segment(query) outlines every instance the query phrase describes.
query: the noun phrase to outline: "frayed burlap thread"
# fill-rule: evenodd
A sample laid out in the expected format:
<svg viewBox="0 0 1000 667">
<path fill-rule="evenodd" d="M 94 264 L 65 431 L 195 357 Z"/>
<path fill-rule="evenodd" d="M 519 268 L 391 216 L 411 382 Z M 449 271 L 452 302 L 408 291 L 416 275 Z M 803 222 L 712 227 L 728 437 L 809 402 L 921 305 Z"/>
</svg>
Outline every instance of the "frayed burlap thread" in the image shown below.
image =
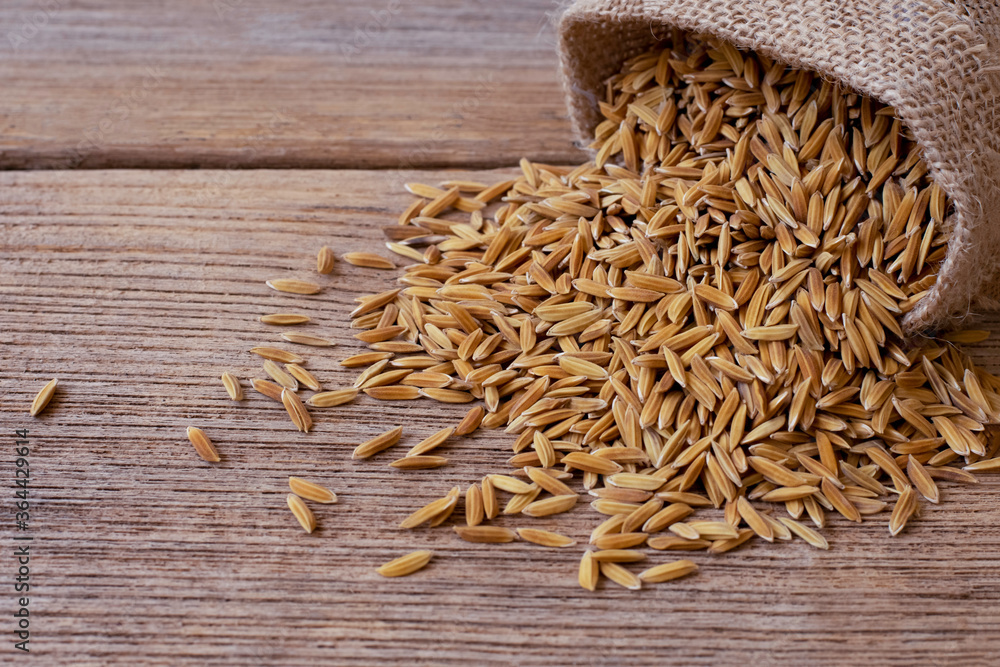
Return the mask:
<svg viewBox="0 0 1000 667">
<path fill-rule="evenodd" d="M 953 327 L 971 313 L 1000 308 L 1000 6 L 995 2 L 948 2 L 934 0 L 577 0 L 564 11 L 558 27 L 563 78 L 569 111 L 579 138 L 587 142 L 600 119 L 598 104 L 605 80 L 630 58 L 671 37 L 674 30 L 711 35 L 795 67 L 809 69 L 841 85 L 895 107 L 921 147 L 931 174 L 952 198 L 956 213 L 948 220 L 949 247 L 936 284 L 904 321 L 908 333 Z"/>
</svg>

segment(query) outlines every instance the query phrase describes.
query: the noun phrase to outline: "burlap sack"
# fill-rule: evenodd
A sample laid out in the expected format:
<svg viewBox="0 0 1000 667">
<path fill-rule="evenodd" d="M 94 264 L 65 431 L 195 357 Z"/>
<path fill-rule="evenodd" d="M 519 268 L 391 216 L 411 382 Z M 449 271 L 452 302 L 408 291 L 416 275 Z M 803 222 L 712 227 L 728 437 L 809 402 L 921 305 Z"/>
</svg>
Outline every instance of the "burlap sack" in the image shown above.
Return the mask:
<svg viewBox="0 0 1000 667">
<path fill-rule="evenodd" d="M 1000 308 L 1000 52 L 1000 3 L 987 0 L 594 0 L 577 0 L 565 12 L 559 22 L 560 54 L 570 114 L 580 139 L 588 142 L 593 128 L 600 120 L 597 102 L 605 79 L 619 70 L 622 62 L 670 35 L 673 27 L 699 34 L 710 34 L 796 67 L 811 69 L 836 82 L 894 107 L 922 146 L 931 174 L 954 200 L 956 213 L 952 218 L 947 256 L 935 287 L 906 318 L 907 331 L 955 327 L 966 314 Z"/>
</svg>

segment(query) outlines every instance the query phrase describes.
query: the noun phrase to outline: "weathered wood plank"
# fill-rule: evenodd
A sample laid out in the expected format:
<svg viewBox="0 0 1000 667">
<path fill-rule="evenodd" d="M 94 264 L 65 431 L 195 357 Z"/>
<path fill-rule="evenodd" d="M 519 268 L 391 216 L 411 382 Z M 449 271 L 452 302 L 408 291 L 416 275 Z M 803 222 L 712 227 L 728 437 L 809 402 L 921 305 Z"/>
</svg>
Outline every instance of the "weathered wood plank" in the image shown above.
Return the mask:
<svg viewBox="0 0 1000 667">
<path fill-rule="evenodd" d="M 328 2 L 310 0 L 276 3 L 265 0 L 187 0 L 169 3 L 135 3 L 118 0 L 79 3 L 68 0 L 16 0 L 0 5 L 0 78 L 5 84 L 0 106 L 0 168 L 246 168 L 402 168 L 448 166 L 483 167 L 512 165 L 523 155 L 545 161 L 575 161 L 580 155 L 572 145 L 557 70 L 553 33 L 548 21 L 558 3 L 534 0 L 495 3 L 478 0 L 418 2 L 407 0 Z"/>
<path fill-rule="evenodd" d="M 560 518 L 532 520 L 531 525 L 562 530 L 581 541 L 576 547 L 554 551 L 523 543 L 500 546 L 463 544 L 446 528 L 402 533 L 394 527 L 409 511 L 447 490 L 504 467 L 511 437 L 487 431 L 446 446 L 452 466 L 407 475 L 387 468 L 388 454 L 361 462 L 349 460 L 351 447 L 393 424 L 404 423 L 409 444 L 456 420 L 463 411 L 423 402 L 397 407 L 368 400 L 316 413 L 315 433 L 297 434 L 280 407 L 250 392 L 242 405 L 229 401 L 217 377 L 226 369 L 245 379 L 259 374 L 259 363 L 245 351 L 278 331 L 254 321 L 262 313 L 293 308 L 316 317 L 309 329 L 338 339 L 336 349 L 309 351 L 309 366 L 329 387 L 345 386 L 355 375 L 336 361 L 361 348 L 344 325 L 354 297 L 390 285 L 394 274 L 339 265 L 321 295 L 297 298 L 270 292 L 262 281 L 281 276 L 312 277 L 315 248 L 325 243 L 340 251 L 380 249 L 379 225 L 391 224 L 406 201 L 402 181 L 445 179 L 445 173 L 400 174 L 311 171 L 181 172 L 79 171 L 0 174 L 0 425 L 4 439 L 1 543 L 11 545 L 12 430 L 29 427 L 32 446 L 32 650 L 44 664 L 304 664 L 321 660 L 338 664 L 796 664 L 990 664 L 1000 646 L 1000 597 L 994 576 L 1000 561 L 1000 481 L 985 475 L 979 487 L 944 486 L 943 501 L 893 540 L 881 516 L 858 527 L 832 517 L 828 553 L 801 544 L 755 545 L 718 557 L 694 554 L 703 571 L 694 577 L 631 594 L 608 583 L 591 595 L 576 586 L 576 564 L 596 515 L 585 505 Z M 283 504 L 289 473 L 327 482 L 340 496 L 340 504 L 317 508 L 320 528 L 312 537 L 302 533 Z M 403 580 L 382 580 L 373 567 L 414 548 L 433 548 L 439 555 L 425 571 Z M 216 466 L 199 462 L 183 435 L 188 424 L 204 426 L 225 458 Z M 34 392 L 54 375 L 63 381 L 48 411 L 34 421 L 25 414 Z M 1000 372 L 1000 346 L 989 340 L 974 352 L 992 372 Z M 0 572 L 9 577 L 11 557 L 2 556 Z M 6 641 L 12 628 L 9 615 L 0 625 Z M 650 552 L 651 563 L 667 561 L 670 555 Z"/>
</svg>

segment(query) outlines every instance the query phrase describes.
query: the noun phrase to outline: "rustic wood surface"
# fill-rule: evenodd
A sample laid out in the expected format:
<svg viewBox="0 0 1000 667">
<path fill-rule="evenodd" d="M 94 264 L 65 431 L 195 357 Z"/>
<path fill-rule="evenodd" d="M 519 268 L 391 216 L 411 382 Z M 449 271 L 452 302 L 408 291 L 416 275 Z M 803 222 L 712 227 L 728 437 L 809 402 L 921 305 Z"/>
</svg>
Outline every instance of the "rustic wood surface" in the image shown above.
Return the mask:
<svg viewBox="0 0 1000 667">
<path fill-rule="evenodd" d="M 294 310 L 316 318 L 303 329 L 336 338 L 338 347 L 308 351 L 309 366 L 328 388 L 347 385 L 356 374 L 337 362 L 362 348 L 345 325 L 354 297 L 390 286 L 395 273 L 339 265 L 329 278 L 313 272 L 316 248 L 382 251 L 380 229 L 408 202 L 401 186 L 406 180 L 438 181 L 456 172 L 272 171 L 81 171 L 0 173 L 0 413 L 4 437 L 1 577 L 12 577 L 13 431 L 31 429 L 32 655 L 10 657 L 12 594 L 5 584 L 0 652 L 4 664 L 340 664 L 586 665 L 721 664 L 995 664 L 1000 623 L 1000 480 L 984 474 L 978 487 L 944 485 L 943 500 L 893 540 L 884 514 L 859 526 L 831 518 L 829 553 L 796 542 L 772 546 L 754 544 L 721 556 L 691 555 L 703 568 L 693 577 L 632 593 L 606 582 L 593 594 L 576 586 L 576 566 L 597 515 L 585 505 L 553 519 L 501 519 L 501 525 L 557 528 L 581 541 L 576 547 L 553 551 L 525 543 L 497 546 L 464 544 L 447 528 L 403 532 L 394 527 L 408 512 L 448 490 L 504 468 L 512 437 L 485 431 L 445 446 L 452 465 L 438 470 L 404 473 L 387 468 L 390 452 L 360 463 L 349 458 L 352 446 L 395 424 L 403 424 L 409 444 L 456 420 L 463 411 L 424 401 L 390 405 L 365 398 L 339 408 L 316 410 L 316 431 L 299 435 L 279 406 L 250 391 L 245 379 L 262 373 L 249 347 L 276 339 L 278 330 L 255 321 L 266 312 Z M 306 536 L 284 506 L 289 473 L 327 483 L 340 495 L 340 504 L 317 507 L 319 530 Z M 407 579 L 384 580 L 374 567 L 415 548 L 431 548 L 438 554 L 427 569 Z M 317 277 L 326 289 L 313 298 L 280 295 L 263 286 L 266 278 Z M 205 428 L 224 457 L 219 465 L 200 462 L 183 434 L 191 423 Z M 49 409 L 35 420 L 26 414 L 34 392 L 55 375 L 62 381 Z M 218 378 L 227 369 L 242 378 L 249 398 L 240 404 L 229 401 Z M 973 353 L 992 372 L 1000 372 L 1000 346 L 988 340 Z M 650 551 L 650 564 L 672 559 L 671 554 Z M 985 323 L 1000 334 L 1000 318 Z"/>
<path fill-rule="evenodd" d="M 559 6 L 558 0 L 375 0 L 291 0 L 180 0 L 172 2 L 133 2 L 126 0 L 8 0 L 0 4 L 0 168 L 120 168 L 205 167 L 322 168 L 491 167 L 513 165 L 523 155 L 545 161 L 576 161 L 580 154 L 572 145 L 558 78 L 551 18 Z"/>
</svg>

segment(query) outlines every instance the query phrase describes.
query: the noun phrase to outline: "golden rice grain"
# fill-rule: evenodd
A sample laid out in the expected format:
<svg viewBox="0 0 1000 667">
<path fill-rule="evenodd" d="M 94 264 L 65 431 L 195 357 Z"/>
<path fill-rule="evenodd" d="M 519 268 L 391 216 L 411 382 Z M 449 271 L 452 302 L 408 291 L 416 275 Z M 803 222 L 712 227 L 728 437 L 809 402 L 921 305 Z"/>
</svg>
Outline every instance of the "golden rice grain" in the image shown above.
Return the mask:
<svg viewBox="0 0 1000 667">
<path fill-rule="evenodd" d="M 307 405 L 314 407 L 332 407 L 349 402 L 355 398 L 360 391 L 355 388 L 346 388 L 344 389 L 334 390 L 315 394 L 305 401 Z"/>
<path fill-rule="evenodd" d="M 740 516 L 750 529 L 754 531 L 758 536 L 769 542 L 774 540 L 774 533 L 771 527 L 744 496 L 737 497 L 737 509 Z M 703 534 L 702 537 L 707 537 Z"/>
<path fill-rule="evenodd" d="M 965 466 L 964 465 L 963 470 L 973 472 L 991 472 L 1000 470 L 1000 458 L 993 458 L 979 461 Z"/>
<path fill-rule="evenodd" d="M 621 586 L 630 590 L 639 590 L 642 585 L 642 580 L 636 575 L 617 563 L 613 562 L 599 562 L 600 573 L 607 578 Z"/>
<path fill-rule="evenodd" d="M 415 387 L 405 386 L 381 386 L 367 388 L 362 391 L 374 399 L 391 401 L 394 400 L 412 400 L 420 397 L 419 389 Z"/>
<path fill-rule="evenodd" d="M 814 547 L 825 550 L 829 548 L 828 541 L 821 535 L 813 529 L 790 518 L 786 517 L 780 517 L 777 519 L 793 533 Z"/>
<path fill-rule="evenodd" d="M 324 504 L 331 504 L 337 502 L 337 496 L 327 488 L 318 484 L 303 479 L 298 477 L 290 476 L 288 482 L 290 488 L 292 492 L 303 499 Z"/>
<path fill-rule="evenodd" d="M 648 500 L 639 507 L 627 515 L 622 525 L 622 533 L 627 533 L 634 532 L 640 529 L 645 523 L 649 519 L 659 511 L 663 506 L 663 501 L 659 499 L 653 498 Z"/>
<path fill-rule="evenodd" d="M 587 550 L 582 556 L 579 567 L 578 580 L 580 586 L 590 591 L 595 591 L 599 580 L 600 572 L 598 563 L 593 557 L 593 551 Z"/>
<path fill-rule="evenodd" d="M 407 452 L 407 456 L 411 457 L 425 454 L 435 449 L 444 443 L 454 432 L 454 427 L 447 427 L 426 438 L 412 448 Z"/>
<path fill-rule="evenodd" d="M 277 362 L 298 364 L 301 365 L 305 363 L 305 359 L 294 353 L 276 348 L 263 346 L 265 347 L 255 347 L 250 350 L 253 353 L 264 358 Z"/>
<path fill-rule="evenodd" d="M 202 429 L 195 427 L 187 427 L 187 435 L 199 456 L 204 460 L 210 462 L 218 462 L 221 460 L 216 449 Z"/>
<path fill-rule="evenodd" d="M 475 543 L 507 543 L 516 540 L 516 535 L 514 531 L 508 528 L 496 526 L 457 526 L 453 527 L 455 531 L 462 540 Z"/>
<path fill-rule="evenodd" d="M 479 428 L 485 414 L 484 408 L 477 405 L 470 409 L 455 428 L 454 435 L 459 436 L 469 435 Z"/>
<path fill-rule="evenodd" d="M 476 526 L 482 523 L 485 516 L 482 492 L 479 486 L 473 483 L 468 487 L 465 497 L 465 510 L 466 524 L 469 526 Z"/>
<path fill-rule="evenodd" d="M 528 466 L 523 469 L 525 473 L 531 481 L 554 496 L 561 496 L 576 495 L 574 491 L 563 482 L 542 469 Z"/>
<path fill-rule="evenodd" d="M 532 491 L 532 486 L 525 482 L 514 477 L 504 475 L 495 474 L 487 476 L 493 487 L 512 494 L 524 494 Z"/>
<path fill-rule="evenodd" d="M 314 391 L 320 391 L 322 387 L 318 379 L 311 372 L 296 364 L 286 364 L 285 368 L 288 373 L 301 384 Z"/>
<path fill-rule="evenodd" d="M 232 400 L 237 401 L 243 400 L 244 396 L 243 390 L 237 378 L 232 374 L 228 372 L 224 372 L 221 377 L 222 382 L 227 392 Z"/>
<path fill-rule="evenodd" d="M 562 464 L 587 472 L 605 475 L 612 475 L 620 472 L 623 470 L 622 466 L 612 461 L 605 459 L 583 452 L 572 452 L 563 457 Z"/>
<path fill-rule="evenodd" d="M 944 340 L 955 343 L 970 344 L 982 343 L 990 337 L 991 332 L 984 330 L 963 330 L 945 333 L 942 337 Z"/>
<path fill-rule="evenodd" d="M 702 539 L 714 540 L 727 539 L 734 539 L 739 537 L 739 531 L 729 523 L 720 521 L 696 521 L 685 524 L 695 530 Z"/>
<path fill-rule="evenodd" d="M 305 295 L 311 295 L 319 293 L 322 288 L 317 284 L 307 281 L 295 279 L 272 279 L 265 282 L 268 286 L 277 291 Z"/>
<path fill-rule="evenodd" d="M 446 514 L 450 515 L 457 503 L 458 497 L 458 487 L 454 487 L 447 495 L 428 504 L 414 512 L 400 523 L 399 527 L 403 529 L 411 529 L 428 522 L 434 520 L 438 517 Z"/>
<path fill-rule="evenodd" d="M 389 260 L 373 253 L 361 252 L 351 252 L 343 255 L 342 258 L 349 263 L 355 266 L 368 268 L 385 269 L 395 269 L 395 264 Z"/>
<path fill-rule="evenodd" d="M 425 567 L 430 561 L 433 555 L 432 551 L 426 550 L 418 550 L 405 555 L 388 562 L 376 569 L 377 573 L 385 577 L 396 577 L 407 576 Z"/>
<path fill-rule="evenodd" d="M 533 517 L 539 517 L 548 516 L 565 512 L 571 510 L 576 504 L 579 497 L 575 494 L 570 495 L 554 496 L 532 502 L 522 509 L 520 513 Z"/>
<path fill-rule="evenodd" d="M 593 540 L 593 544 L 600 549 L 627 549 L 639 546 L 646 542 L 648 534 L 640 532 L 628 532 L 626 533 L 612 533 L 601 536 Z"/>
<path fill-rule="evenodd" d="M 517 528 L 517 535 L 523 540 L 547 547 L 560 548 L 571 546 L 576 544 L 575 540 L 561 534 L 545 530 L 530 528 Z"/>
<path fill-rule="evenodd" d="M 310 346 L 323 347 L 331 346 L 335 344 L 333 341 L 317 336 L 292 332 L 282 332 L 280 338 L 292 343 Z"/>
<path fill-rule="evenodd" d="M 275 383 L 264 380 L 256 379 L 252 379 L 251 384 L 256 391 L 278 402 L 282 402 L 281 394 L 284 389 L 282 386 Z"/>
<path fill-rule="evenodd" d="M 399 426 L 359 445 L 353 452 L 352 457 L 356 459 L 370 457 L 395 445 L 399 441 L 404 427 Z"/>
<path fill-rule="evenodd" d="M 602 536 L 614 533 L 619 533 L 626 514 L 616 514 L 607 519 L 593 529 L 590 536 L 590 543 L 593 544 Z"/>
<path fill-rule="evenodd" d="M 299 397 L 292 391 L 286 388 L 281 391 L 281 400 L 291 420 L 298 430 L 302 432 L 308 432 L 311 428 L 313 424 L 311 416 Z"/>
<path fill-rule="evenodd" d="M 280 313 L 278 314 L 270 314 L 262 316 L 258 319 L 263 323 L 273 325 L 295 325 L 309 322 L 310 318 L 306 315 L 287 313 Z"/>
<path fill-rule="evenodd" d="M 678 536 L 658 536 L 647 539 L 647 545 L 651 548 L 659 550 L 678 550 L 683 551 L 707 549 L 712 545 L 711 541 L 700 539 L 689 540 Z"/>
<path fill-rule="evenodd" d="M 618 563 L 631 562 L 638 562 L 645 559 L 645 554 L 639 551 L 630 549 L 607 549 L 593 552 L 591 557 L 598 562 L 614 562 Z"/>
<path fill-rule="evenodd" d="M 279 385 L 293 392 L 297 391 L 299 386 L 297 380 L 289 373 L 283 369 L 270 359 L 265 359 L 263 366 L 265 372 Z"/>
<path fill-rule="evenodd" d="M 628 516 L 641 506 L 633 502 L 602 498 L 591 503 L 592 508 L 604 515 L 623 515 L 621 520 L 622 524 Z"/>
<path fill-rule="evenodd" d="M 491 520 L 499 514 L 499 507 L 493 484 L 489 476 L 482 478 L 481 485 L 482 496 L 485 518 Z"/>
<path fill-rule="evenodd" d="M 442 512 L 432 518 L 428 525 L 428 526 L 433 528 L 440 525 L 450 518 L 457 506 L 457 502 L 460 495 L 460 491 L 458 486 L 453 486 L 445 497 L 452 501 Z"/>
<path fill-rule="evenodd" d="M 889 526 L 889 531 L 892 536 L 898 535 L 904 527 L 917 508 L 917 498 L 912 486 L 906 486 L 897 500 L 890 519 Z"/>
<path fill-rule="evenodd" d="M 317 257 L 317 272 L 321 274 L 330 274 L 333 270 L 335 262 L 335 256 L 332 250 L 327 246 L 322 246 L 318 252 Z"/>
<path fill-rule="evenodd" d="M 717 554 L 725 553 L 738 547 L 750 540 L 755 535 L 752 530 L 747 529 L 740 530 L 738 536 L 734 538 L 714 540 L 708 549 L 708 553 Z"/>
<path fill-rule="evenodd" d="M 908 477 L 912 481 L 915 488 L 929 501 L 935 504 L 939 502 L 940 493 L 936 484 L 928 471 L 913 455 L 909 455 L 906 469 Z"/>
<path fill-rule="evenodd" d="M 390 352 L 368 352 L 350 356 L 339 363 L 346 367 L 354 367 L 367 366 L 390 358 L 394 355 Z"/>
<path fill-rule="evenodd" d="M 929 475 L 933 478 L 960 483 L 973 484 L 978 484 L 979 480 L 973 474 L 962 469 L 952 468 L 927 468 Z"/>
<path fill-rule="evenodd" d="M 381 374 L 383 370 L 388 364 L 388 360 L 381 360 L 372 365 L 360 374 L 354 381 L 354 386 L 358 388 L 363 388 L 371 378 L 376 377 Z M 383 386 L 385 382 L 380 382 L 373 386 Z M 405 377 L 405 374 L 399 375 L 396 377 Z"/>
<path fill-rule="evenodd" d="M 648 491 L 655 491 L 662 487 L 666 482 L 666 480 L 648 475 L 633 473 L 617 473 L 607 477 L 607 482 L 615 486 L 626 488 L 638 489 Z"/>
<path fill-rule="evenodd" d="M 511 515 L 520 513 L 536 500 L 541 493 L 541 488 L 536 485 L 531 485 L 530 489 L 527 493 L 513 495 L 505 506 L 501 512 L 505 515 Z"/>
<path fill-rule="evenodd" d="M 356 339 L 366 343 L 376 343 L 388 341 L 407 331 L 407 327 L 400 325 L 391 325 L 377 328 L 354 335 Z"/>
<path fill-rule="evenodd" d="M 846 496 L 835 486 L 828 479 L 824 478 L 822 482 L 822 492 L 824 497 L 828 500 L 832 507 L 846 518 L 852 521 L 861 522 L 861 516 L 858 510 Z"/>
<path fill-rule="evenodd" d="M 418 470 L 436 468 L 444 466 L 448 464 L 449 460 L 445 457 L 430 455 L 424 455 L 420 456 L 408 456 L 388 464 L 392 467 L 402 470 Z"/>
<path fill-rule="evenodd" d="M 308 533 L 312 533 L 316 527 L 316 519 L 314 514 L 300 497 L 292 493 L 286 496 L 287 505 L 303 529 Z"/>
<path fill-rule="evenodd" d="M 689 560 L 680 560 L 655 566 L 645 570 L 638 575 L 638 578 L 647 583 L 660 583 L 684 577 L 698 571 L 698 565 Z"/>
<path fill-rule="evenodd" d="M 44 410 L 51 400 L 58 383 L 58 379 L 54 379 L 46 383 L 33 400 L 29 410 L 30 416 L 35 417 Z"/>
<path fill-rule="evenodd" d="M 426 388 L 418 390 L 419 395 L 444 403 L 467 403 L 476 400 L 474 396 L 467 392 L 436 388 Z"/>
<path fill-rule="evenodd" d="M 646 533 L 654 533 L 663 530 L 668 526 L 678 522 L 685 518 L 694 512 L 693 508 L 684 503 L 673 503 L 653 514 L 642 526 L 642 531 Z"/>
</svg>

